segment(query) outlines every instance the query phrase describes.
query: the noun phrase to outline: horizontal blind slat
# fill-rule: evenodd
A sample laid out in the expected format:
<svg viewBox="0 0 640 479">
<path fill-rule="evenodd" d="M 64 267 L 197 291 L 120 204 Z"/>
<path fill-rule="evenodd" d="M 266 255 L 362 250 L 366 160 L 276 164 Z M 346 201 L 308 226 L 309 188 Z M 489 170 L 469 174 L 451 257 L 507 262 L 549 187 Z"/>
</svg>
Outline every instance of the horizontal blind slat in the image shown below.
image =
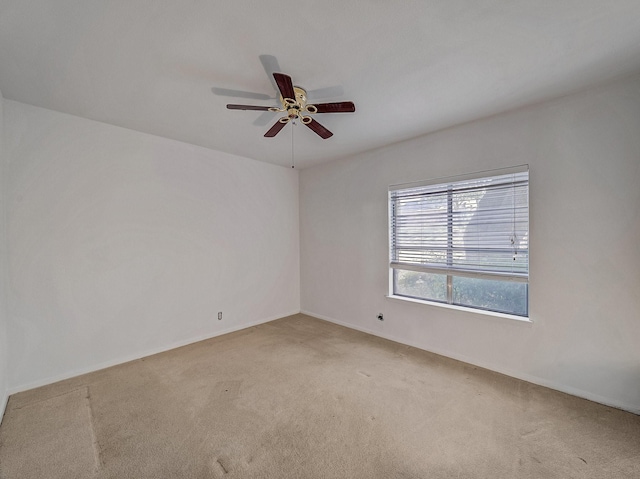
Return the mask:
<svg viewBox="0 0 640 479">
<path fill-rule="evenodd" d="M 485 275 L 501 275 L 508 274 L 528 275 L 528 171 L 511 174 L 446 183 L 392 190 L 389 195 L 391 208 L 390 255 L 392 264 L 400 263 L 418 268 L 431 268 L 473 272 Z"/>
</svg>

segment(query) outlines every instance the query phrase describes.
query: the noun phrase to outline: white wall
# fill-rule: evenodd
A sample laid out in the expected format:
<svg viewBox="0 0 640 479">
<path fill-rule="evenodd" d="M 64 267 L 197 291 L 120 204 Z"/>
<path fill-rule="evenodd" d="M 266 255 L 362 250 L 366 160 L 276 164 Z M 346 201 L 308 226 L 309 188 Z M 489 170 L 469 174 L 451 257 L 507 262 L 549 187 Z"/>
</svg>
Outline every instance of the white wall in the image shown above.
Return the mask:
<svg viewBox="0 0 640 479">
<path fill-rule="evenodd" d="M 4 413 L 7 400 L 8 380 L 8 356 L 6 334 L 7 314 L 6 291 L 7 257 L 5 229 L 5 207 L 6 203 L 5 168 L 3 141 L 3 109 L 4 101 L 0 91 L 0 423 Z"/>
<path fill-rule="evenodd" d="M 544 104 L 470 123 L 361 155 L 301 171 L 300 184 L 301 254 L 301 305 L 303 312 L 588 398 L 640 413 L 640 75 Z M 516 165 L 530 164 L 530 315 L 534 324 L 384 298 L 388 290 L 387 189 L 389 185 Z M 385 322 L 376 321 L 376 313 L 384 312 Z"/>
<path fill-rule="evenodd" d="M 298 176 L 296 171 L 6 100 L 4 104 L 8 217 L 7 221 L 9 257 L 8 330 L 10 362 L 9 388 L 13 392 L 261 322 L 299 312 Z M 223 311 L 223 321 L 217 321 L 217 311 Z"/>
</svg>

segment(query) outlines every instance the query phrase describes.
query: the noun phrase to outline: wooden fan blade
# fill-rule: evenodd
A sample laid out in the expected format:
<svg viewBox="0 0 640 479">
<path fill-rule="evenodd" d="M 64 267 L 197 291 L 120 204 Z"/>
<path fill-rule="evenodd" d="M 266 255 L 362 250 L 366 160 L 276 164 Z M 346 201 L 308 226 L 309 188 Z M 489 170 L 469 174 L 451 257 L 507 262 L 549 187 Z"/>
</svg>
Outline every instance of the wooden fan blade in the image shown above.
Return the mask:
<svg viewBox="0 0 640 479">
<path fill-rule="evenodd" d="M 326 140 L 334 134 L 331 132 L 318 122 L 313 119 L 312 120 L 312 121 L 308 123 L 304 124 L 308 127 L 321 137 Z"/>
<path fill-rule="evenodd" d="M 279 121 L 277 121 L 264 135 L 264 137 L 273 137 L 277 135 L 284 127 L 287 123 L 283 123 Z"/>
<path fill-rule="evenodd" d="M 317 109 L 317 113 L 330 113 L 351 112 L 355 112 L 355 107 L 354 103 L 349 101 L 350 102 L 339 102 L 329 103 L 313 104 Z"/>
<path fill-rule="evenodd" d="M 292 82 L 291 77 L 285 74 L 281 73 L 273 73 L 274 78 L 277 84 L 281 94 L 283 98 L 289 98 L 295 101 L 295 94 Z"/>
<path fill-rule="evenodd" d="M 228 109 L 237 110 L 251 110 L 264 111 L 268 111 L 271 107 L 266 106 L 248 105 L 230 104 L 225 105 Z"/>
</svg>

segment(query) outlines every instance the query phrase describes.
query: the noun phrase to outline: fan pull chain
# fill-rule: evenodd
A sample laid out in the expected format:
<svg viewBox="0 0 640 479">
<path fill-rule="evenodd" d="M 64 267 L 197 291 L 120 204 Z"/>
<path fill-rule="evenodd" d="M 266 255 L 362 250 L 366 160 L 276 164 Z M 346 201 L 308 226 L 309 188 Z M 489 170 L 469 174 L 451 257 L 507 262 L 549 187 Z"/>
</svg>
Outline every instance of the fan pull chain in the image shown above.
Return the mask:
<svg viewBox="0 0 640 479">
<path fill-rule="evenodd" d="M 294 121 L 290 122 L 292 123 L 292 127 L 291 129 L 292 133 L 291 138 L 291 169 L 295 168 L 294 163 L 294 129 L 296 125 L 295 119 Z"/>
</svg>

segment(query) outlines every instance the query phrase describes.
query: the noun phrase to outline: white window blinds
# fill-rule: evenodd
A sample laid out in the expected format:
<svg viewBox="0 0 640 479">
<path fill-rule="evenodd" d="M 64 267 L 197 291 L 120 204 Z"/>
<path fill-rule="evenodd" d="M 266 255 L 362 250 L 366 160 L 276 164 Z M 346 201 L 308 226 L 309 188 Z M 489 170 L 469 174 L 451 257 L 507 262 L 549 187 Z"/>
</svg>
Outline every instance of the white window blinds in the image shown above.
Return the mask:
<svg viewBox="0 0 640 479">
<path fill-rule="evenodd" d="M 508 170 L 499 170 L 489 177 L 440 179 L 434 184 L 428 183 L 390 187 L 390 268 L 466 276 L 528 281 L 529 231 L 528 190 L 528 167 L 519 167 Z"/>
</svg>

